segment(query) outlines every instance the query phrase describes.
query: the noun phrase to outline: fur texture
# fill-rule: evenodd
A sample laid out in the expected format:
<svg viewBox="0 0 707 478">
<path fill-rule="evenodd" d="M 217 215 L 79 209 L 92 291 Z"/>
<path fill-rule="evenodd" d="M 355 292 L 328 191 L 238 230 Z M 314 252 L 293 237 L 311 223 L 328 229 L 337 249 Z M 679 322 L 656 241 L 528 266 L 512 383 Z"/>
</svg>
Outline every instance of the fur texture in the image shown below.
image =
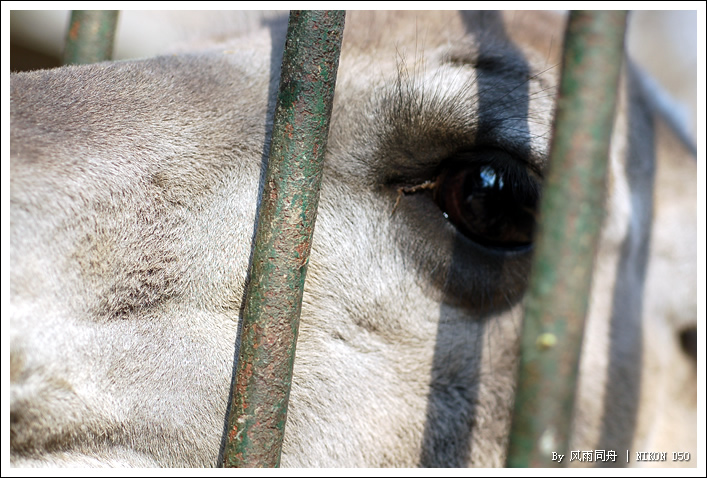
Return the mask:
<svg viewBox="0 0 707 478">
<path fill-rule="evenodd" d="M 267 151 L 286 20 L 269 17 L 256 27 L 212 48 L 149 59 L 13 74 L 11 86 L 11 456 L 14 466 L 216 466 L 219 462 L 242 302 Z M 488 151 L 499 151 L 529 178 L 540 178 L 547 159 L 564 22 L 560 16 L 538 12 L 350 12 L 347 20 L 319 210 L 307 278 L 282 461 L 283 466 L 503 466 L 510 424 L 522 307 L 532 249 L 502 250 L 485 247 L 466 236 L 439 209 L 431 192 L 422 190 L 399 197 L 399 191 L 437 178 L 448 160 L 463 152 L 467 161 L 487 161 Z M 696 363 L 680 346 L 681 332 L 696 327 L 695 164 L 646 95 L 634 67 L 626 63 L 612 148 L 604 229 L 595 269 L 572 444 L 572 450 L 695 451 Z M 658 282 L 667 277 L 681 281 L 679 297 Z"/>
</svg>

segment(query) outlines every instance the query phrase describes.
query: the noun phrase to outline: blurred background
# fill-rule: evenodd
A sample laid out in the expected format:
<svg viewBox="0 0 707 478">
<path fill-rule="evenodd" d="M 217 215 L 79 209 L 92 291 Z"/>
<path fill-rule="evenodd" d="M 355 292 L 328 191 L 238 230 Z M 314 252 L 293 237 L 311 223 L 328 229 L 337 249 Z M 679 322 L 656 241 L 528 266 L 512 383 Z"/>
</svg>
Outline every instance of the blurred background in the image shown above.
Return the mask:
<svg viewBox="0 0 707 478">
<path fill-rule="evenodd" d="M 687 129 L 687 132 L 694 142 L 696 133 L 697 55 L 697 11 L 634 11 L 629 18 L 627 45 L 630 55 L 666 89 L 678 104 L 677 112 Z M 187 43 L 201 32 L 206 31 L 213 37 L 233 30 L 234 25 L 243 24 L 258 19 L 258 14 L 252 11 L 244 17 L 241 13 L 208 11 L 201 12 L 173 11 L 121 11 L 115 43 L 114 59 L 122 59 L 152 56 L 167 51 L 174 45 Z M 65 36 L 69 21 L 69 11 L 10 11 L 10 65 L 12 72 L 60 66 Z"/>
</svg>

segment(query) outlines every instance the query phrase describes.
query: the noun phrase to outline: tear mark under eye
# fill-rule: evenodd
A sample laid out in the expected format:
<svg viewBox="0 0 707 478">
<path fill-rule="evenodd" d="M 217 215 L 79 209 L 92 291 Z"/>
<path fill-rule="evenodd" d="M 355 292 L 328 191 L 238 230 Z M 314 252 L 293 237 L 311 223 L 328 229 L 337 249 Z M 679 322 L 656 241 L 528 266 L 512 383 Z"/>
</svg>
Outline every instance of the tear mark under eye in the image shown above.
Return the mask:
<svg viewBox="0 0 707 478">
<path fill-rule="evenodd" d="M 397 197 L 391 212 L 391 216 L 394 214 L 403 196 L 403 195 L 410 194 L 418 192 L 425 190 L 434 190 L 438 185 L 440 180 L 439 177 L 433 180 L 428 180 L 420 184 L 412 186 L 402 186 L 397 189 Z"/>
</svg>

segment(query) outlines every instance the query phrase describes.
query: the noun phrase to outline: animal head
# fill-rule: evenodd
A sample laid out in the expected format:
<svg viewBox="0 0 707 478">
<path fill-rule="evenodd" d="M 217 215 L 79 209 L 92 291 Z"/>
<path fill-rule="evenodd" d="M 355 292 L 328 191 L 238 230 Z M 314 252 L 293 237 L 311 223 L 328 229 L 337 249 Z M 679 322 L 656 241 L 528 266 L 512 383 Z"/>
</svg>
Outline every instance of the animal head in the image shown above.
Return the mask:
<svg viewBox="0 0 707 478">
<path fill-rule="evenodd" d="M 318 214 L 307 275 L 282 460 L 283 466 L 503 466 L 510 427 L 523 305 L 530 267 L 536 206 L 540 196 L 551 135 L 564 22 L 562 15 L 538 12 L 377 12 L 350 12 L 347 17 Z M 215 466 L 220 460 L 241 315 L 269 141 L 286 20 L 274 16 L 214 46 L 149 59 L 71 67 L 11 75 L 11 203 L 11 455 L 15 466 Z M 695 162 L 655 103 L 641 75 L 628 60 L 623 70 L 608 172 L 605 219 L 595 265 L 571 443 L 572 450 L 696 450 L 696 360 L 683 350 L 696 326 Z M 679 280 L 680 292 L 664 283 Z"/>
</svg>

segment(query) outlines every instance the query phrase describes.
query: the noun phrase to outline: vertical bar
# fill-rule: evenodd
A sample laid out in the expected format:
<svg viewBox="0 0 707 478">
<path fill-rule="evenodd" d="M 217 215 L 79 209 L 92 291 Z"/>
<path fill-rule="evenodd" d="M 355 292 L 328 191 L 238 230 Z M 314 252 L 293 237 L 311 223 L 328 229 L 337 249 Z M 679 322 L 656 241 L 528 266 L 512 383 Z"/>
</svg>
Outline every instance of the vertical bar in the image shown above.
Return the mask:
<svg viewBox="0 0 707 478">
<path fill-rule="evenodd" d="M 569 462 L 567 454 L 576 385 L 576 377 L 591 283 L 591 276 L 602 222 L 606 169 L 623 49 L 626 12 L 593 12 L 571 12 L 565 39 L 562 72 L 550 161 L 541 205 L 539 231 L 522 333 L 519 378 L 507 462 L 508 467 L 547 467 L 560 465 L 553 457 L 553 453 L 566 455 L 565 464 Z"/>
<path fill-rule="evenodd" d="M 345 16 L 344 11 L 292 11 L 290 15 L 272 136 L 272 141 L 256 236 L 256 241 L 242 323 L 240 347 L 224 457 L 224 466 L 270 467 L 279 465 L 289 396 L 303 290 L 317 206 Z"/>
<path fill-rule="evenodd" d="M 118 16 L 118 11 L 104 11 L 76 10 L 72 12 L 70 22 L 64 54 L 64 64 L 86 64 L 110 60 L 112 56 L 114 39 Z"/>
</svg>

